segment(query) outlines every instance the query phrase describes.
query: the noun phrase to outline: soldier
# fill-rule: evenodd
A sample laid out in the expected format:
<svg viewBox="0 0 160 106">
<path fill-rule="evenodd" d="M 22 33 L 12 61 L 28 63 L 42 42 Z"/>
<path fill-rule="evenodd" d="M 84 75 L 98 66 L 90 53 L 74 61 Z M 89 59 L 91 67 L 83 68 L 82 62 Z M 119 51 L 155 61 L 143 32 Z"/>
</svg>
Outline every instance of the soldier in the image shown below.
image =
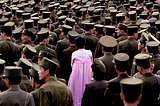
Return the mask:
<svg viewBox="0 0 160 106">
<path fill-rule="evenodd" d="M 159 76 L 155 75 L 150 71 L 150 67 L 151 57 L 149 54 L 138 54 L 134 57 L 135 59 L 135 63 L 136 65 L 138 70 L 142 76 L 142 78 L 141 78 L 143 81 L 143 86 L 142 99 L 139 105 L 139 106 L 143 106 L 145 105 L 149 106 L 150 105 L 154 105 L 156 106 L 158 104 L 159 90 Z M 153 98 L 150 98 L 151 97 Z"/>
<path fill-rule="evenodd" d="M 97 106 L 105 106 L 104 93 L 108 85 L 108 81 L 105 81 L 104 78 L 106 71 L 105 65 L 104 65 L 102 61 L 96 58 L 95 60 L 94 58 L 94 62 L 92 66 L 92 76 L 94 79 L 94 80 L 90 82 L 85 85 L 85 89 L 82 100 L 82 106 L 90 106 L 88 105 Z"/>
<path fill-rule="evenodd" d="M 32 95 L 26 92 L 22 91 L 19 87 L 19 85 L 21 81 L 21 75 L 22 69 L 19 67 L 9 66 L 11 67 L 5 67 L 5 73 L 4 71 L 5 75 L 4 73 L 6 83 L 9 88 L 9 89 L 5 91 L 0 93 L 0 105 L 7 106 L 13 106 L 17 105 L 22 106 L 24 105 L 25 106 L 29 105 L 27 106 L 35 106 L 34 100 Z"/>
<path fill-rule="evenodd" d="M 63 50 L 62 53 L 62 57 L 60 61 L 59 60 L 60 64 L 60 67 L 61 65 L 60 70 L 58 70 L 56 74 L 58 76 L 56 77 L 63 78 L 66 80 L 66 81 L 68 85 L 68 82 L 70 75 L 72 71 L 71 62 L 71 57 L 73 52 L 77 50 L 77 48 L 75 44 L 75 38 L 79 36 L 79 34 L 77 32 L 73 31 L 69 31 L 67 36 L 68 36 L 69 41 L 68 39 L 68 41 L 69 47 Z"/>
<path fill-rule="evenodd" d="M 102 25 L 97 24 L 96 26 L 95 24 L 95 35 L 98 36 L 96 37 L 100 39 L 104 34 L 104 31 L 103 30 L 104 26 Z"/>
<path fill-rule="evenodd" d="M 58 61 L 59 60 L 61 60 L 61 56 L 63 55 L 61 55 L 63 50 L 69 47 L 68 40 L 67 36 L 68 32 L 72 30 L 72 27 L 67 25 L 62 25 L 62 30 L 61 34 L 63 38 L 63 39 L 58 41 L 55 49 L 56 49 L 56 53 Z"/>
<path fill-rule="evenodd" d="M 129 25 L 130 26 L 136 26 L 137 17 L 136 12 L 137 11 L 131 11 L 127 14 L 129 14 L 129 18 L 131 22 Z"/>
<path fill-rule="evenodd" d="M 35 102 L 35 106 L 39 106 L 39 100 L 40 102 L 38 91 L 39 93 L 39 89 L 42 85 L 43 83 L 44 85 L 44 81 L 43 80 L 39 80 L 38 71 L 40 71 L 40 66 L 36 64 L 33 64 L 31 69 L 29 70 L 30 74 L 30 81 L 32 85 L 32 86 L 35 90 L 31 92 L 30 92 L 33 96 Z"/>
<path fill-rule="evenodd" d="M 120 96 L 122 101 L 123 101 L 124 105 L 125 106 L 130 106 L 135 105 L 133 106 L 138 106 L 138 105 L 141 100 L 142 96 L 141 92 L 142 94 L 143 86 L 143 81 L 141 79 L 137 79 L 127 78 L 128 79 L 123 79 L 121 82 L 120 80 L 121 92 Z"/>
<path fill-rule="evenodd" d="M 136 26 L 129 26 L 128 29 L 128 39 L 125 40 L 120 42 L 119 43 L 117 50 L 118 53 L 125 53 L 129 55 L 130 56 L 129 63 L 129 68 L 127 72 L 130 76 L 131 70 L 131 68 L 133 61 L 134 56 L 139 53 L 138 48 L 138 42 L 136 41 L 137 39 L 137 35 L 138 37 L 137 33 L 138 27 Z"/>
<path fill-rule="evenodd" d="M 121 80 L 126 78 L 130 78 L 127 73 L 128 65 L 129 56 L 127 54 L 123 53 L 119 53 L 114 56 L 115 69 L 118 74 L 118 76 L 108 82 L 109 85 L 108 86 L 105 92 L 105 99 L 106 103 L 104 104 L 111 106 L 111 105 L 116 106 L 124 106 L 123 102 L 120 99 L 120 91 L 121 93 L 120 89 L 121 91 L 120 86 L 120 82 Z"/>
<path fill-rule="evenodd" d="M 115 40 L 113 37 L 109 36 L 104 36 L 102 37 L 101 37 L 99 41 L 102 46 L 102 52 L 104 55 L 102 57 L 98 58 L 102 61 L 106 68 L 105 79 L 106 80 L 108 81 L 116 77 L 117 75 L 116 71 L 115 70 L 113 62 L 112 63 L 113 57 L 112 52 L 114 49 L 114 48 L 117 44 L 116 38 Z"/>
<path fill-rule="evenodd" d="M 24 91 L 29 92 L 33 91 L 33 89 L 30 82 L 28 78 L 29 78 L 29 69 L 31 68 L 32 64 L 27 60 L 23 58 L 20 58 L 18 62 L 14 62 L 17 67 L 21 67 L 22 69 L 22 79 L 19 85 L 20 88 Z"/>
<path fill-rule="evenodd" d="M 20 46 L 22 45 L 21 38 L 23 29 L 21 27 L 19 28 L 18 28 L 12 31 L 12 33 L 15 39 L 15 42 L 14 43 Z"/>
<path fill-rule="evenodd" d="M 90 50 L 91 50 L 92 54 L 93 57 L 94 55 L 95 49 L 97 45 L 98 39 L 93 33 L 93 31 L 94 23 L 85 23 L 84 27 L 85 31 L 85 34 L 83 36 L 86 40 L 86 42 L 85 49 Z"/>
<path fill-rule="evenodd" d="M 73 104 L 72 97 L 71 93 L 69 89 L 66 85 L 59 81 L 58 81 L 56 77 L 54 77 L 54 75 L 56 71 L 59 66 L 56 62 L 51 60 L 44 57 L 40 64 L 39 63 L 40 67 L 40 71 L 38 71 L 39 77 L 40 80 L 44 80 L 45 81 L 45 85 L 44 83 L 39 89 L 39 92 L 40 106 L 52 106 L 53 104 L 57 106 L 64 105 L 68 106 L 72 106 Z M 51 98 L 53 99 L 50 99 Z"/>
<path fill-rule="evenodd" d="M 14 61 L 18 61 L 19 57 L 20 59 L 21 52 L 21 48 L 17 45 L 11 42 L 13 41 L 10 40 L 11 38 L 12 33 L 11 26 L 6 24 L 2 27 L 1 36 L 1 37 L 3 41 L 0 41 L 0 46 L 1 50 L 0 48 L 0 53 L 2 53 L 3 57 L 2 55 L 2 60 L 3 58 L 6 62 L 6 65 L 14 65 Z"/>
<path fill-rule="evenodd" d="M 2 59 L 0 59 L 0 92 L 2 92 L 8 89 L 7 85 L 6 85 L 5 81 L 2 77 L 2 76 L 4 72 L 5 65 L 5 61 Z"/>
<path fill-rule="evenodd" d="M 128 37 L 126 33 L 127 31 L 127 26 L 123 24 L 119 23 L 117 29 L 118 27 L 117 31 L 117 35 L 120 37 L 117 38 L 117 42 L 119 42 L 127 39 Z"/>
</svg>

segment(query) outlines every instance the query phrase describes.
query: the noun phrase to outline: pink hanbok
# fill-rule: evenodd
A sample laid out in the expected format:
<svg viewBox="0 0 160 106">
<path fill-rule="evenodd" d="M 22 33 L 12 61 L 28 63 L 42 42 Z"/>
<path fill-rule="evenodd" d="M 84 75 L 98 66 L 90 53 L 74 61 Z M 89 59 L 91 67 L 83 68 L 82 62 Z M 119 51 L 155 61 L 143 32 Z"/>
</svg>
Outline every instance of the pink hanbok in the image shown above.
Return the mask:
<svg viewBox="0 0 160 106">
<path fill-rule="evenodd" d="M 92 80 L 91 73 L 92 58 L 92 54 L 90 50 L 80 49 L 78 49 L 78 50 L 72 53 L 72 61 L 71 59 L 72 72 L 69 79 L 68 86 L 70 89 L 72 93 L 73 100 L 74 106 L 81 106 L 81 99 L 82 99 L 85 88 L 85 84 L 91 81 Z"/>
</svg>

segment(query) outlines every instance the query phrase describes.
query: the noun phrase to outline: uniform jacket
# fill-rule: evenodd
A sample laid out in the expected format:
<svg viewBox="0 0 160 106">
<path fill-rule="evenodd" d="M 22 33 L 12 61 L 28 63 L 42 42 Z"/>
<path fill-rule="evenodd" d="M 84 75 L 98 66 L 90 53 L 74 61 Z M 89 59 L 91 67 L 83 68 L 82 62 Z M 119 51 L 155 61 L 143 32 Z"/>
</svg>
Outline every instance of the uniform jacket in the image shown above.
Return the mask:
<svg viewBox="0 0 160 106">
<path fill-rule="evenodd" d="M 138 50 L 138 43 L 134 38 L 130 37 L 129 38 L 123 41 L 119 42 L 118 49 L 118 53 L 125 53 L 129 55 L 129 69 L 128 73 L 130 76 L 130 72 L 133 61 L 134 56 L 139 53 L 141 52 L 139 51 Z"/>
<path fill-rule="evenodd" d="M 5 91 L 0 93 L 0 106 L 24 106 L 25 101 L 27 93 L 27 92 L 22 91 L 18 86 L 13 86 L 15 85 L 11 86 L 8 90 Z M 32 95 L 30 93 L 28 96 L 27 106 L 35 106 L 34 100 Z"/>
<path fill-rule="evenodd" d="M 98 40 L 98 42 L 95 50 L 94 57 L 95 58 L 99 58 L 99 57 L 103 56 L 102 50 L 102 46 Z"/>
<path fill-rule="evenodd" d="M 96 80 L 92 81 L 86 84 L 86 87 L 83 95 L 82 102 L 82 106 L 105 106 L 104 93 L 107 87 L 108 83 L 108 82 L 103 80 L 99 81 Z"/>
<path fill-rule="evenodd" d="M 60 63 L 60 70 L 58 70 L 56 74 L 58 77 L 58 78 L 62 78 L 66 80 L 67 83 L 69 79 L 69 77 L 72 71 L 71 64 L 71 58 L 72 54 L 76 49 L 77 51 L 77 47 L 74 45 L 72 45 L 70 46 L 66 49 L 63 50 L 62 54 L 62 58 L 60 59 L 63 59 L 59 61 Z"/>
<path fill-rule="evenodd" d="M 83 36 L 86 40 L 86 42 L 85 49 L 90 50 L 91 50 L 92 54 L 93 57 L 94 55 L 95 49 L 97 45 L 98 41 L 98 39 L 95 35 L 87 33 L 86 32 Z"/>
<path fill-rule="evenodd" d="M 142 98 L 138 106 L 149 106 L 154 105 L 152 106 L 156 106 L 160 105 L 158 104 L 159 90 L 160 92 L 159 88 L 158 81 L 154 74 L 150 72 L 148 73 L 144 73 L 146 74 L 142 75 L 143 85 Z"/>
<path fill-rule="evenodd" d="M 62 55 L 62 51 L 67 48 L 69 47 L 68 40 L 69 39 L 65 37 L 64 39 L 58 41 L 55 49 L 56 49 L 56 51 L 57 59 L 60 60 Z"/>
<path fill-rule="evenodd" d="M 8 88 L 3 78 L 0 76 L 0 92 L 2 92 L 8 89 Z"/>
<path fill-rule="evenodd" d="M 121 80 L 127 78 L 131 78 L 127 75 L 129 74 L 124 73 L 124 74 L 117 75 L 119 76 L 109 81 L 108 84 L 109 84 L 105 92 L 105 99 L 106 103 L 105 101 L 106 106 L 124 106 L 123 101 L 121 101 L 120 96 L 121 89 L 120 86 L 120 82 Z"/>
<path fill-rule="evenodd" d="M 15 41 L 14 43 L 20 46 L 22 45 L 22 42 L 20 41 Z"/>
<path fill-rule="evenodd" d="M 19 60 L 19 59 L 21 56 L 21 48 L 17 45 L 16 44 L 15 49 L 13 53 L 14 45 L 14 43 L 9 39 L 5 39 L 4 41 L 0 41 L 0 52 L 2 55 L 2 59 L 6 61 L 6 65 L 14 65 L 14 62 Z"/>
<path fill-rule="evenodd" d="M 127 39 L 128 38 L 127 34 L 125 34 L 121 35 L 121 36 L 117 38 L 117 42 L 119 42 Z"/>
<path fill-rule="evenodd" d="M 56 77 L 51 77 L 51 78 L 47 80 L 45 84 L 42 85 L 39 89 L 40 105 L 41 106 L 72 106 L 73 104 L 72 96 L 70 91 L 68 87 L 63 83 L 59 81 L 58 81 Z"/>
<path fill-rule="evenodd" d="M 108 81 L 114 78 L 118 75 L 116 71 L 115 72 L 114 63 L 111 61 L 113 60 L 113 56 L 112 53 L 105 53 L 104 56 L 100 57 L 99 59 L 103 62 L 106 67 L 106 72 L 105 79 Z"/>
<path fill-rule="evenodd" d="M 40 44 L 36 46 L 35 47 L 36 51 L 37 49 L 37 55 L 38 55 L 40 50 L 45 51 L 47 51 L 48 49 L 48 47 L 44 44 Z M 54 55 L 56 59 L 56 54 L 54 50 L 49 48 L 49 50 L 48 52 Z"/>
<path fill-rule="evenodd" d="M 41 86 L 41 85 L 37 87 L 37 89 L 36 87 L 34 91 L 30 92 L 32 95 L 34 99 L 35 105 L 35 106 L 39 106 L 39 89 Z"/>
<path fill-rule="evenodd" d="M 160 71 L 160 57 L 158 56 L 154 56 L 154 61 L 153 61 L 155 66 L 154 67 L 153 73 L 156 74 L 159 69 Z"/>
<path fill-rule="evenodd" d="M 29 92 L 33 91 L 33 87 L 32 87 L 31 83 L 27 77 L 28 76 L 23 76 L 20 84 L 19 85 L 20 88 L 24 91 Z"/>
</svg>

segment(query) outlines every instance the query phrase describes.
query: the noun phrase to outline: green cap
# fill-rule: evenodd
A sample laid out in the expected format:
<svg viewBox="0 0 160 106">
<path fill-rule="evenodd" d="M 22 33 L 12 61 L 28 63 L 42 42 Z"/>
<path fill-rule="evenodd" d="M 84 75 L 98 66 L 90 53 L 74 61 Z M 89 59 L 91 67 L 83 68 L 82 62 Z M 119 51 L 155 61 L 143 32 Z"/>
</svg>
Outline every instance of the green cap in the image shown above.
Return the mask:
<svg viewBox="0 0 160 106">
<path fill-rule="evenodd" d="M 23 52 L 25 55 L 29 55 L 34 56 L 36 53 L 37 52 L 36 49 L 28 44 L 24 46 L 26 47 L 23 48 Z"/>
<path fill-rule="evenodd" d="M 44 19 L 50 17 L 50 12 L 48 12 L 44 11 L 43 13 L 42 11 L 42 18 Z"/>
<path fill-rule="evenodd" d="M 110 25 L 111 23 L 111 17 L 105 17 L 105 25 Z"/>
<path fill-rule="evenodd" d="M 103 45 L 105 47 L 114 47 L 118 44 L 117 43 L 116 39 L 110 36 L 102 36 L 99 41 L 101 45 Z"/>
<path fill-rule="evenodd" d="M 39 20 L 38 23 L 38 29 L 41 30 L 41 28 L 47 28 L 48 21 L 46 20 Z"/>
<path fill-rule="evenodd" d="M 48 58 L 52 60 L 54 58 L 56 58 L 54 55 L 46 51 L 40 50 L 38 56 L 39 58 L 43 58 L 44 57 Z"/>
<path fill-rule="evenodd" d="M 72 30 L 72 27 L 67 25 L 62 25 L 62 32 L 65 32 L 63 33 L 68 34 L 68 32 Z"/>
<path fill-rule="evenodd" d="M 140 26 L 141 25 L 141 21 L 144 19 L 138 19 L 136 23 L 137 26 Z"/>
<path fill-rule="evenodd" d="M 74 44 L 75 42 L 75 38 L 79 36 L 79 34 L 75 31 L 69 31 L 68 33 L 68 37 L 70 41 L 70 42 Z"/>
<path fill-rule="evenodd" d="M 10 66 L 6 66 L 8 67 L 5 67 L 4 73 L 4 77 L 21 77 L 22 73 L 22 68 L 20 67 Z"/>
<path fill-rule="evenodd" d="M 23 58 L 20 58 L 18 62 L 14 62 L 15 65 L 22 68 L 22 72 L 23 70 L 24 69 L 30 69 L 32 65 L 31 62 L 30 63 L 27 59 Z"/>
<path fill-rule="evenodd" d="M 110 10 L 110 16 L 116 16 L 117 12 L 117 10 Z"/>
<path fill-rule="evenodd" d="M 59 64 L 54 61 L 49 59 L 45 57 L 44 56 L 40 64 L 38 65 L 41 66 L 47 69 L 53 69 L 49 71 L 54 71 L 54 73 L 57 69 L 58 68 L 60 67 Z"/>
<path fill-rule="evenodd" d="M 75 20 L 70 18 L 66 18 L 65 22 L 67 26 L 68 25 L 71 26 L 73 28 L 75 24 Z"/>
<path fill-rule="evenodd" d="M 129 13 L 128 11 L 129 17 L 132 21 L 133 20 L 136 19 L 137 15 L 136 16 L 136 11 L 130 11 Z"/>
<path fill-rule="evenodd" d="M 122 64 L 127 63 L 128 65 L 129 56 L 125 53 L 117 53 L 114 57 L 114 63 L 118 64 Z"/>
<path fill-rule="evenodd" d="M 143 81 L 141 79 L 137 79 L 136 77 L 136 79 L 132 78 L 127 78 L 120 81 L 121 93 L 127 98 L 125 99 L 129 98 L 133 98 L 136 97 L 140 94 L 142 93 L 143 87 Z"/>
<path fill-rule="evenodd" d="M 7 12 L 3 14 L 5 18 L 11 19 L 10 18 L 12 17 L 12 13 L 11 12 Z"/>
<path fill-rule="evenodd" d="M 137 65 L 138 66 L 144 67 L 149 66 L 150 66 L 151 59 L 152 57 L 148 54 L 142 54 L 140 53 L 135 56 L 134 57 L 135 62 L 133 64 Z M 148 67 L 148 68 L 149 68 L 150 67 Z"/>
<path fill-rule="evenodd" d="M 85 31 L 86 30 L 93 29 L 94 25 L 94 23 L 85 23 L 84 26 Z"/>
<path fill-rule="evenodd" d="M 104 26 L 105 25 L 97 24 L 94 26 L 96 31 L 98 31 L 103 32 Z"/>
</svg>

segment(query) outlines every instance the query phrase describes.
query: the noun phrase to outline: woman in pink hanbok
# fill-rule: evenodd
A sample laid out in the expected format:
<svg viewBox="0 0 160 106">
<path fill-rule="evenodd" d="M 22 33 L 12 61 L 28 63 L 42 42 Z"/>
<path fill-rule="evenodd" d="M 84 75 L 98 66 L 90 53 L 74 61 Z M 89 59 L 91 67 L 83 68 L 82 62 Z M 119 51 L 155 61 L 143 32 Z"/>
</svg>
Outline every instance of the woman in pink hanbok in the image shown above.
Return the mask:
<svg viewBox="0 0 160 106">
<path fill-rule="evenodd" d="M 90 50 L 86 50 L 84 49 L 85 43 L 85 38 L 81 37 L 77 37 L 75 40 L 76 45 L 78 49 L 78 50 L 72 53 L 72 61 L 71 59 L 72 72 L 69 79 L 68 86 L 70 89 L 72 93 L 73 100 L 74 106 L 81 106 L 81 102 L 85 88 L 85 84 L 91 81 L 92 80 L 91 73 L 92 58 L 92 54 Z"/>
</svg>

